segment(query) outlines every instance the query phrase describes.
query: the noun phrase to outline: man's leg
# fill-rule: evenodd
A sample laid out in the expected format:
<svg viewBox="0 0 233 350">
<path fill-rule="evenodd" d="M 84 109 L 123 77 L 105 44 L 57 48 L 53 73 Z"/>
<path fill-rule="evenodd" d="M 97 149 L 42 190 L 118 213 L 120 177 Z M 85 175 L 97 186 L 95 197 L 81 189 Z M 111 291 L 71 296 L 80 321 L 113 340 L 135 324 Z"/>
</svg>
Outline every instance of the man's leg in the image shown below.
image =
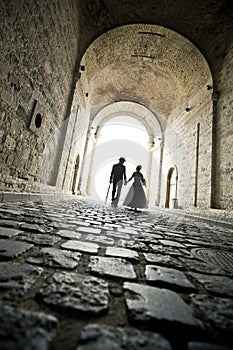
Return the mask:
<svg viewBox="0 0 233 350">
<path fill-rule="evenodd" d="M 117 206 L 118 203 L 120 198 L 123 182 L 123 180 L 119 180 L 117 183 L 117 196 L 114 202 Z"/>
<path fill-rule="evenodd" d="M 117 183 L 113 181 L 112 195 L 112 201 L 114 201 L 115 197 L 116 189 L 116 185 Z"/>
</svg>

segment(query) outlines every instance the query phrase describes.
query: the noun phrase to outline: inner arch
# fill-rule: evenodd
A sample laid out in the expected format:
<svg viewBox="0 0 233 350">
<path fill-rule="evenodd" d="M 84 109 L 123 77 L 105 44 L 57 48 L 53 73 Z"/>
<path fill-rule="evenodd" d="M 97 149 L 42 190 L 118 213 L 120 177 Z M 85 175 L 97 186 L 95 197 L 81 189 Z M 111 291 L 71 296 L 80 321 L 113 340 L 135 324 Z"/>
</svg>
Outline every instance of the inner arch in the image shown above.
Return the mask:
<svg viewBox="0 0 233 350">
<path fill-rule="evenodd" d="M 126 158 L 126 164 L 125 162 L 127 178 L 131 176 L 138 164 L 142 164 L 142 171 L 145 177 L 147 176 L 148 160 L 148 153 L 149 135 L 144 125 L 135 118 L 127 116 L 121 115 L 112 118 L 105 123 L 102 127 L 97 140 L 95 152 L 95 156 L 93 161 L 92 170 L 93 175 L 92 180 L 91 196 L 95 199 L 105 200 L 107 190 L 109 182 L 110 174 L 113 164 L 118 163 L 119 158 L 122 156 Z M 129 185 L 122 189 L 122 198 L 123 198 L 126 190 L 128 189 Z M 109 201 L 110 199 L 110 193 L 109 195 Z"/>
</svg>

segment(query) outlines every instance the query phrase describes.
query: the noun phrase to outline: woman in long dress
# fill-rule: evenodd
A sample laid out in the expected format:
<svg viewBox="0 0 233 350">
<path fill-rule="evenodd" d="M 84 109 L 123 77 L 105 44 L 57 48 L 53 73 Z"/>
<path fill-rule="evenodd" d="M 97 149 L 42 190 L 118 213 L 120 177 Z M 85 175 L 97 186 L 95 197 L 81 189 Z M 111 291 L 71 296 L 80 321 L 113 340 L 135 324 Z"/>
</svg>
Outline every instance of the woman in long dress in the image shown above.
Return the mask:
<svg viewBox="0 0 233 350">
<path fill-rule="evenodd" d="M 137 208 L 148 208 L 146 197 L 143 187 L 146 183 L 144 178 L 141 172 L 140 173 L 141 168 L 141 164 L 136 167 L 136 171 L 132 174 L 131 178 L 127 181 L 127 183 L 133 179 L 134 179 L 134 181 L 129 190 L 123 203 L 123 206 L 127 206 L 133 208 L 137 211 Z"/>
</svg>

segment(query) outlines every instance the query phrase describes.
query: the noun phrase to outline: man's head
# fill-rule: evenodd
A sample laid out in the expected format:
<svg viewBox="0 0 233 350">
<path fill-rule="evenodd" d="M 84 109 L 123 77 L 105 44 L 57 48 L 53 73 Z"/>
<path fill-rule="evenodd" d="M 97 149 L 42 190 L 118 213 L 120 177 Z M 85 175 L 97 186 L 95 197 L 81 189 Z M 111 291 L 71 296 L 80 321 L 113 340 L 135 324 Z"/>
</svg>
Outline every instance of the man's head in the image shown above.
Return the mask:
<svg viewBox="0 0 233 350">
<path fill-rule="evenodd" d="M 119 160 L 119 162 L 123 164 L 125 161 L 126 161 L 124 157 L 120 157 Z"/>
</svg>

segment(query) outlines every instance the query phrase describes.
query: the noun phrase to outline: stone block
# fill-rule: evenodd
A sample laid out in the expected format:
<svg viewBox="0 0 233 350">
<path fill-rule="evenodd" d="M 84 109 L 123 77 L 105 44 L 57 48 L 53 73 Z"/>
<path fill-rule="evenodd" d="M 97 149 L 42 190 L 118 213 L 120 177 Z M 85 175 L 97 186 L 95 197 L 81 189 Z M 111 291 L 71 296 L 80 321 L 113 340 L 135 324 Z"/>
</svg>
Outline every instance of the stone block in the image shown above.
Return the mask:
<svg viewBox="0 0 233 350">
<path fill-rule="evenodd" d="M 92 349 L 99 350 L 115 349 L 150 350 L 154 349 L 163 350 L 172 350 L 170 343 L 162 336 L 160 334 L 134 329 L 127 327 L 116 327 L 104 325 L 90 324 L 85 327 L 82 331 L 80 338 L 80 344 L 77 348 L 77 350 L 88 350 Z"/>
<path fill-rule="evenodd" d="M 119 258 L 97 257 L 91 257 L 90 262 L 88 266 L 88 271 L 104 276 L 114 276 L 114 277 L 126 279 L 131 280 L 135 280 L 136 278 L 136 274 L 132 265 L 124 259 Z"/>
<path fill-rule="evenodd" d="M 47 304 L 55 306 L 59 308 L 86 314 L 100 314 L 107 311 L 109 303 L 109 297 L 108 284 L 104 280 L 93 277 L 86 276 L 75 273 L 61 272 L 56 272 L 45 282 L 39 291 L 38 294 L 43 300 Z"/>
<path fill-rule="evenodd" d="M 18 349 L 49 350 L 52 344 L 56 334 L 56 329 L 58 321 L 54 316 L 45 314 L 44 313 L 34 312 L 27 311 L 7 306 L 0 305 L 0 330 L 1 338 L 0 343 L 2 349 Z"/>
<path fill-rule="evenodd" d="M 81 256 L 81 254 L 76 252 L 72 252 L 67 250 L 61 250 L 53 248 L 42 248 L 39 250 L 37 250 L 33 252 L 33 253 L 27 260 L 28 263 L 51 267 L 69 269 L 73 269 L 78 266 L 79 261 Z"/>
<path fill-rule="evenodd" d="M 78 251 L 86 253 L 95 254 L 97 254 L 98 253 L 99 245 L 94 243 L 89 242 L 79 241 L 69 240 L 61 245 L 61 248 L 65 249 Z"/>
<path fill-rule="evenodd" d="M 197 327 L 201 324 L 197 321 L 191 308 L 183 301 L 179 295 L 172 291 L 166 289 L 158 288 L 134 283 L 124 282 L 124 293 L 130 318 L 134 321 L 145 322 L 143 323 L 154 322 L 156 323 L 161 322 L 164 327 L 174 325 L 179 325 L 191 327 Z"/>
<path fill-rule="evenodd" d="M 145 273 L 147 282 L 161 287 L 167 288 L 178 291 L 181 291 L 185 293 L 194 292 L 196 289 L 194 285 L 190 282 L 183 272 L 180 271 L 172 268 L 162 267 L 154 265 L 147 265 L 146 268 Z"/>
<path fill-rule="evenodd" d="M 24 253 L 34 246 L 32 245 L 34 244 L 30 244 L 22 242 L 10 240 L 5 240 L 1 239 L 0 242 L 1 245 L 0 250 L 0 258 L 3 259 L 12 259 Z"/>
<path fill-rule="evenodd" d="M 39 267 L 35 267 L 29 264 L 23 263 L 23 264 L 11 262 L 10 264 L 6 262 L 0 262 L 0 287 L 3 291 L 3 296 L 0 298 L 7 299 L 11 299 L 17 297 L 21 297 L 29 290 L 39 277 L 43 271 L 43 269 Z"/>
</svg>

